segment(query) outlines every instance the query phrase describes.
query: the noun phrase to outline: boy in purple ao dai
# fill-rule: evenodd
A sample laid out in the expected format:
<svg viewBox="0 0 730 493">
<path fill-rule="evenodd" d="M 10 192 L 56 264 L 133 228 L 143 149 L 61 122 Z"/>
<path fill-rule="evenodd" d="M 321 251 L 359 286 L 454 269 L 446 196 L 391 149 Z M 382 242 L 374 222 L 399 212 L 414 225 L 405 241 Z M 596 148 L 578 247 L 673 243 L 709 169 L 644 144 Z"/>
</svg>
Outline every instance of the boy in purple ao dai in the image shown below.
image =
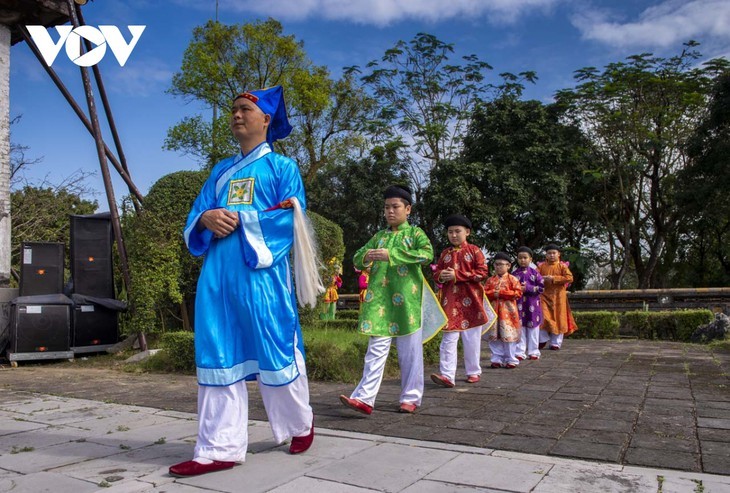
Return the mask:
<svg viewBox="0 0 730 493">
<path fill-rule="evenodd" d="M 523 297 L 516 301 L 523 328 L 520 341 L 517 346 L 516 356 L 519 360 L 523 360 L 527 357 L 531 360 L 538 360 L 541 354 L 539 348 L 539 330 L 543 321 L 543 317 L 540 299 L 540 295 L 544 290 L 544 282 L 540 273 L 532 265 L 533 251 L 524 245 L 517 250 L 517 261 L 518 265 L 512 273 L 521 283 L 523 287 Z"/>
</svg>

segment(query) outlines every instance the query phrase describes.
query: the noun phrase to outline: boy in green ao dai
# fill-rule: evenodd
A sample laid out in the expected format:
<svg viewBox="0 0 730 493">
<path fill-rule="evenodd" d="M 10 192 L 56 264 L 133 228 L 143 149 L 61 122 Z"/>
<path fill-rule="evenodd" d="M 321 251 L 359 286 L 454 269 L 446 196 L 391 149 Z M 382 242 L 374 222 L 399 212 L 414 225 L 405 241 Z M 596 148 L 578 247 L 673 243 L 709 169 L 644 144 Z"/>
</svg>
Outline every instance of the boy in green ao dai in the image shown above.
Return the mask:
<svg viewBox="0 0 730 493">
<path fill-rule="evenodd" d="M 340 399 L 343 404 L 364 414 L 371 414 L 382 379 L 392 339 L 396 338 L 401 379 L 400 412 L 413 413 L 421 404 L 424 382 L 423 354 L 422 345 L 435 335 L 446 323 L 447 319 L 436 297 L 423 276 L 421 267 L 430 263 L 433 257 L 433 248 L 426 234 L 419 228 L 408 223 L 412 201 L 411 192 L 405 187 L 393 185 L 387 188 L 384 194 L 384 214 L 389 227 L 377 233 L 354 255 L 354 264 L 357 269 L 370 268 L 369 284 L 362 303 L 359 319 L 359 331 L 370 338 L 361 381 L 349 398 L 343 394 Z"/>
</svg>

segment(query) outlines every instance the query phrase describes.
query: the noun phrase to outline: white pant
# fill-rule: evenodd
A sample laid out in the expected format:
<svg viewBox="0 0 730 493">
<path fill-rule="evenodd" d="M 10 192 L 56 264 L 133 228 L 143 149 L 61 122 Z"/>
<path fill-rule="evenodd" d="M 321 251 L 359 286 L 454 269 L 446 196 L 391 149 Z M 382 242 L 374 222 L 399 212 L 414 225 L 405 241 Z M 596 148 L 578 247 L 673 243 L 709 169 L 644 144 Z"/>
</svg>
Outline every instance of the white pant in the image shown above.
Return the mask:
<svg viewBox="0 0 730 493">
<path fill-rule="evenodd" d="M 221 461 L 244 462 L 248 444 L 248 393 L 245 380 L 228 386 L 199 386 L 198 398 L 199 431 L 194 453 L 194 459 L 200 458 Z M 304 359 L 299 350 L 295 348 L 295 357 L 300 373 L 299 377 L 289 384 L 276 387 L 259 384 L 259 388 L 275 440 L 280 443 L 292 437 L 309 435 L 313 420 L 313 414 L 309 402 L 308 381 Z"/>
<path fill-rule="evenodd" d="M 481 334 L 482 326 L 462 331 L 443 331 L 442 341 L 440 347 L 440 373 L 453 382 L 455 381 L 456 370 L 457 366 L 457 347 L 459 338 L 461 337 L 463 347 L 466 376 L 479 375 L 482 373 L 480 363 L 481 339 Z"/>
<path fill-rule="evenodd" d="M 550 334 L 550 346 L 556 346 L 560 348 L 562 344 L 564 336 L 564 334 L 560 333 L 562 334 Z"/>
<path fill-rule="evenodd" d="M 540 329 L 539 332 L 539 343 L 541 344 L 546 343 L 550 341 L 550 333 L 546 330 Z"/>
<path fill-rule="evenodd" d="M 519 364 L 519 361 L 516 356 L 516 350 L 517 342 L 504 342 L 500 340 L 495 341 L 490 341 L 489 346 L 492 354 L 491 359 L 491 363 L 499 363 L 503 365 L 510 364 Z"/>
<path fill-rule="evenodd" d="M 401 389 L 400 402 L 421 405 L 424 383 L 424 374 L 422 340 L 422 334 L 420 330 L 411 334 L 395 338 L 401 375 Z M 383 376 L 387 358 L 393 337 L 370 337 L 368 348 L 364 362 L 363 377 L 353 392 L 351 398 L 359 400 L 373 407 Z"/>
<path fill-rule="evenodd" d="M 537 328 L 530 328 L 522 327 L 520 339 L 516 351 L 516 356 L 524 359 L 528 356 L 535 356 L 540 357 L 541 354 L 538 346 L 539 344 L 539 334 L 540 330 Z"/>
</svg>

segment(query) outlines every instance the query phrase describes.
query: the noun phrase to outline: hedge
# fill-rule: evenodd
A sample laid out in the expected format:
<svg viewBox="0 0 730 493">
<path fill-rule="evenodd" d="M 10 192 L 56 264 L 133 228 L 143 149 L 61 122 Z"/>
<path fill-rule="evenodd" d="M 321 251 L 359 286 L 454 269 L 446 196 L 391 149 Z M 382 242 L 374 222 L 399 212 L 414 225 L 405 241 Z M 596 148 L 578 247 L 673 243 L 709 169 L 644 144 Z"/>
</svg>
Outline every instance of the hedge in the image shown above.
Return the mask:
<svg viewBox="0 0 730 493">
<path fill-rule="evenodd" d="M 599 311 L 593 312 L 573 312 L 574 317 L 579 329 L 569 337 L 577 338 L 598 339 L 606 339 L 617 338 L 619 334 L 620 320 L 620 316 L 619 312 Z"/>
<path fill-rule="evenodd" d="M 168 364 L 173 370 L 188 371 L 195 371 L 195 360 L 194 333 L 189 331 L 177 331 L 175 332 L 169 332 L 162 334 L 160 341 L 161 348 L 163 349 L 165 359 Z"/>
<path fill-rule="evenodd" d="M 358 320 L 359 314 L 359 310 L 351 309 L 336 310 L 336 319 L 343 320 L 343 319 L 352 320 Z"/>
<path fill-rule="evenodd" d="M 688 342 L 694 331 L 701 325 L 709 323 L 713 320 L 713 314 L 710 310 L 702 309 L 695 310 L 661 311 L 657 312 L 641 311 L 625 312 L 622 317 L 622 326 L 642 339 L 656 339 Z"/>
</svg>

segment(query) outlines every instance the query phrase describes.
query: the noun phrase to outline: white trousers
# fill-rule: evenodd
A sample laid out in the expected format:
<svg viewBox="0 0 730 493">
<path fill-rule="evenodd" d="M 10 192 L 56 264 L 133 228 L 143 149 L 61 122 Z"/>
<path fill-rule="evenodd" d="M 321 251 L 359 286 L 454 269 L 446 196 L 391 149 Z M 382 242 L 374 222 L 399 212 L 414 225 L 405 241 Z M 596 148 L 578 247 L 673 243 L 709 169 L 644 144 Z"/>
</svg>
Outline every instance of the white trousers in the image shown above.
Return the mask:
<svg viewBox="0 0 730 493">
<path fill-rule="evenodd" d="M 481 339 L 481 334 L 482 326 L 462 331 L 443 331 L 442 341 L 440 345 L 440 373 L 455 383 L 455 379 L 457 364 L 457 346 L 460 337 L 463 347 L 465 370 L 467 376 L 482 374 L 480 363 Z"/>
<path fill-rule="evenodd" d="M 539 349 L 539 328 L 530 328 L 522 327 L 520 339 L 516 351 L 516 356 L 524 359 L 528 356 L 535 356 L 540 357 L 541 353 Z"/>
<path fill-rule="evenodd" d="M 516 350 L 517 342 L 504 342 L 500 340 L 495 341 L 490 341 L 489 346 L 492 354 L 491 359 L 491 363 L 499 363 L 503 365 L 510 364 L 519 364 L 519 361 L 516 356 Z"/>
<path fill-rule="evenodd" d="M 550 334 L 550 346 L 556 346 L 560 348 L 562 344 L 564 336 L 564 334 L 560 333 L 562 334 Z"/>
<path fill-rule="evenodd" d="M 546 343 L 550 341 L 550 333 L 546 330 L 540 329 L 539 332 L 539 343 Z"/>
<path fill-rule="evenodd" d="M 248 393 L 245 380 L 232 385 L 219 387 L 199 386 L 198 399 L 199 431 L 194 453 L 194 459 L 200 458 L 221 461 L 244 462 L 248 444 Z M 275 440 L 279 443 L 296 436 L 305 436 L 309 434 L 313 421 L 312 409 L 309 404 L 309 392 L 304 359 L 299 350 L 295 348 L 295 357 L 300 373 L 299 377 L 288 385 L 275 387 L 259 384 L 259 388 Z"/>
<path fill-rule="evenodd" d="M 424 380 L 424 373 L 422 339 L 422 334 L 420 330 L 411 334 L 395 338 L 401 375 L 401 386 L 400 403 L 410 403 L 420 406 L 423 394 Z M 388 355 L 393 337 L 370 337 L 368 348 L 364 361 L 363 377 L 353 392 L 351 398 L 359 400 L 373 407 L 381 384 Z"/>
</svg>

